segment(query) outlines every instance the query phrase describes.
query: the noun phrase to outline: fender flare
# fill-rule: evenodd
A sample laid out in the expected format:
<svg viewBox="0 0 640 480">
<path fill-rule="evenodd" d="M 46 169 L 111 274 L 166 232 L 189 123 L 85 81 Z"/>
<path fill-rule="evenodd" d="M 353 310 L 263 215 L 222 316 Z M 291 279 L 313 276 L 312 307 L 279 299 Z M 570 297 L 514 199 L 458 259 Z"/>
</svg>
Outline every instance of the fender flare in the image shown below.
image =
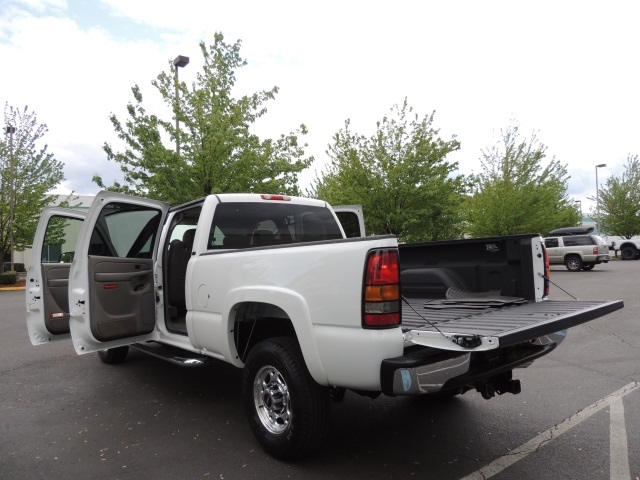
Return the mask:
<svg viewBox="0 0 640 480">
<path fill-rule="evenodd" d="M 280 308 L 287 314 L 293 325 L 307 367 L 314 380 L 321 385 L 328 386 L 328 379 L 319 354 L 314 334 L 314 328 L 306 300 L 299 294 L 291 290 L 279 287 L 253 287 L 249 286 L 231 290 L 226 297 L 226 307 L 223 316 L 227 325 L 223 325 L 227 332 L 231 332 L 234 327 L 236 306 L 243 303 L 256 302 L 270 304 Z M 232 333 L 229 337 L 229 350 L 235 353 L 235 346 Z"/>
</svg>

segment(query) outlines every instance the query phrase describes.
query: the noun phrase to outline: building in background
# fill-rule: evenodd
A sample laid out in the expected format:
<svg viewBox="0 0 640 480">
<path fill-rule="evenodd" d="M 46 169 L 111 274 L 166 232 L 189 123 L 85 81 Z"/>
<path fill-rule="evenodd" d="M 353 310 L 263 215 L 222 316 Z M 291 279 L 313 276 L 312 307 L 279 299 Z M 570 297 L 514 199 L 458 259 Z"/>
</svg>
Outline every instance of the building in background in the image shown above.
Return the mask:
<svg viewBox="0 0 640 480">
<path fill-rule="evenodd" d="M 92 203 L 95 196 L 79 195 L 75 195 L 71 197 L 69 207 L 85 210 L 88 210 Z M 14 264 L 23 264 L 26 271 L 30 267 L 32 251 L 30 248 L 22 252 L 14 252 Z M 63 251 L 63 245 L 49 245 L 45 247 L 48 250 L 44 252 L 43 258 L 47 259 L 50 262 L 60 258 L 64 252 Z M 58 205 L 60 200 L 66 198 L 64 195 L 51 195 L 52 197 L 56 197 L 56 201 L 52 202 L 52 206 Z M 80 228 L 76 226 L 72 228 Z"/>
</svg>

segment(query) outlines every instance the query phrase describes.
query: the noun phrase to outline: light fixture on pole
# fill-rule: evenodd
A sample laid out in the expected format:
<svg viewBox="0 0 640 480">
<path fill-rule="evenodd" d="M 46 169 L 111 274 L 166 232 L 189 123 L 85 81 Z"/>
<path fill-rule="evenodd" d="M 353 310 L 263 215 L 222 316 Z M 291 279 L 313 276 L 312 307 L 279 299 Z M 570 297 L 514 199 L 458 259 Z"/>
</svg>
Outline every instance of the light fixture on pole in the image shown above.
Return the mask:
<svg viewBox="0 0 640 480">
<path fill-rule="evenodd" d="M 9 195 L 9 222 L 10 230 L 9 228 L 10 240 L 10 271 L 14 272 L 14 224 L 13 224 L 15 196 L 14 189 L 14 167 L 13 144 L 13 135 L 16 129 L 12 126 L 7 126 L 5 131 L 9 136 L 10 160 Z"/>
<path fill-rule="evenodd" d="M 178 69 L 186 66 L 189 62 L 189 57 L 179 55 L 173 60 L 174 70 L 175 96 L 175 105 L 174 107 L 176 120 L 176 152 L 179 157 L 180 154 L 180 144 L 179 121 L 178 116 L 179 94 Z"/>
<path fill-rule="evenodd" d="M 601 234 L 600 227 L 600 216 L 599 193 L 598 172 L 598 168 L 602 168 L 608 166 L 605 164 L 599 164 L 595 166 L 596 182 L 596 197 L 597 221 L 596 225 L 598 233 L 599 234 Z"/>
<path fill-rule="evenodd" d="M 581 220 L 582 223 L 582 209 L 581 200 L 575 200 L 573 201 L 579 205 L 579 209 Z"/>
</svg>

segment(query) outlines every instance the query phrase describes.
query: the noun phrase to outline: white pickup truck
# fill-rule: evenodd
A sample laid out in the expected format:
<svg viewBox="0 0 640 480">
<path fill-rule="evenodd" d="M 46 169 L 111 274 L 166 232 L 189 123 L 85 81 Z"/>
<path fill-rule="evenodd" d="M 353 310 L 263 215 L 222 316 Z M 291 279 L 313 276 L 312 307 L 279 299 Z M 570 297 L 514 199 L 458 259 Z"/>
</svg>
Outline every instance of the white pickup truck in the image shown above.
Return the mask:
<svg viewBox="0 0 640 480">
<path fill-rule="evenodd" d="M 215 194 L 175 208 L 157 201 L 101 191 L 87 212 L 57 208 L 44 209 L 33 244 L 33 261 L 28 272 L 26 298 L 28 334 L 34 346 L 71 338 L 77 354 L 97 352 L 104 363 L 122 363 L 130 347 L 184 366 L 198 366 L 214 358 L 243 368 L 243 397 L 250 426 L 264 449 L 278 458 L 291 459 L 305 455 L 321 444 L 328 432 L 331 401 L 340 401 L 347 389 L 366 395 L 455 395 L 474 389 L 489 399 L 497 393 L 520 393 L 520 382 L 512 378 L 512 371 L 552 351 L 564 339 L 566 329 L 622 308 L 622 301 L 548 301 L 548 263 L 541 237 L 535 234 L 397 246 L 394 236 L 355 237 L 353 230 L 363 226 L 361 216 L 351 220 L 349 239 L 332 208 L 322 201 L 277 195 Z"/>
<path fill-rule="evenodd" d="M 622 260 L 635 260 L 640 259 L 640 236 L 634 236 L 630 238 L 622 236 L 609 236 L 607 240 L 614 242 L 614 247 L 616 254 L 619 250 Z"/>
</svg>

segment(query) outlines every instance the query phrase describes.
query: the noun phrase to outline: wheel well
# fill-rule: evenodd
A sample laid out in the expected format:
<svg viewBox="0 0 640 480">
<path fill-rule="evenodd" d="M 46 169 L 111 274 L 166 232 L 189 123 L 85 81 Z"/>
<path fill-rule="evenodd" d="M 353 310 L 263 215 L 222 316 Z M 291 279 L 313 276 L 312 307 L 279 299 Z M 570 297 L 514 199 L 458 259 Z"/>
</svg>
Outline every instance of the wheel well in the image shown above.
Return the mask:
<svg viewBox="0 0 640 480">
<path fill-rule="evenodd" d="M 292 337 L 298 340 L 291 320 L 284 310 L 276 306 L 269 304 L 257 302 L 250 302 L 236 306 L 236 314 L 233 331 L 236 350 L 240 359 L 244 361 L 252 348 L 259 342 L 268 338 L 281 337 Z"/>
<path fill-rule="evenodd" d="M 567 254 L 564 259 L 565 263 L 570 259 L 573 258 L 577 258 L 581 260 L 582 262 L 581 256 L 578 254 L 572 253 L 574 254 Z"/>
</svg>

